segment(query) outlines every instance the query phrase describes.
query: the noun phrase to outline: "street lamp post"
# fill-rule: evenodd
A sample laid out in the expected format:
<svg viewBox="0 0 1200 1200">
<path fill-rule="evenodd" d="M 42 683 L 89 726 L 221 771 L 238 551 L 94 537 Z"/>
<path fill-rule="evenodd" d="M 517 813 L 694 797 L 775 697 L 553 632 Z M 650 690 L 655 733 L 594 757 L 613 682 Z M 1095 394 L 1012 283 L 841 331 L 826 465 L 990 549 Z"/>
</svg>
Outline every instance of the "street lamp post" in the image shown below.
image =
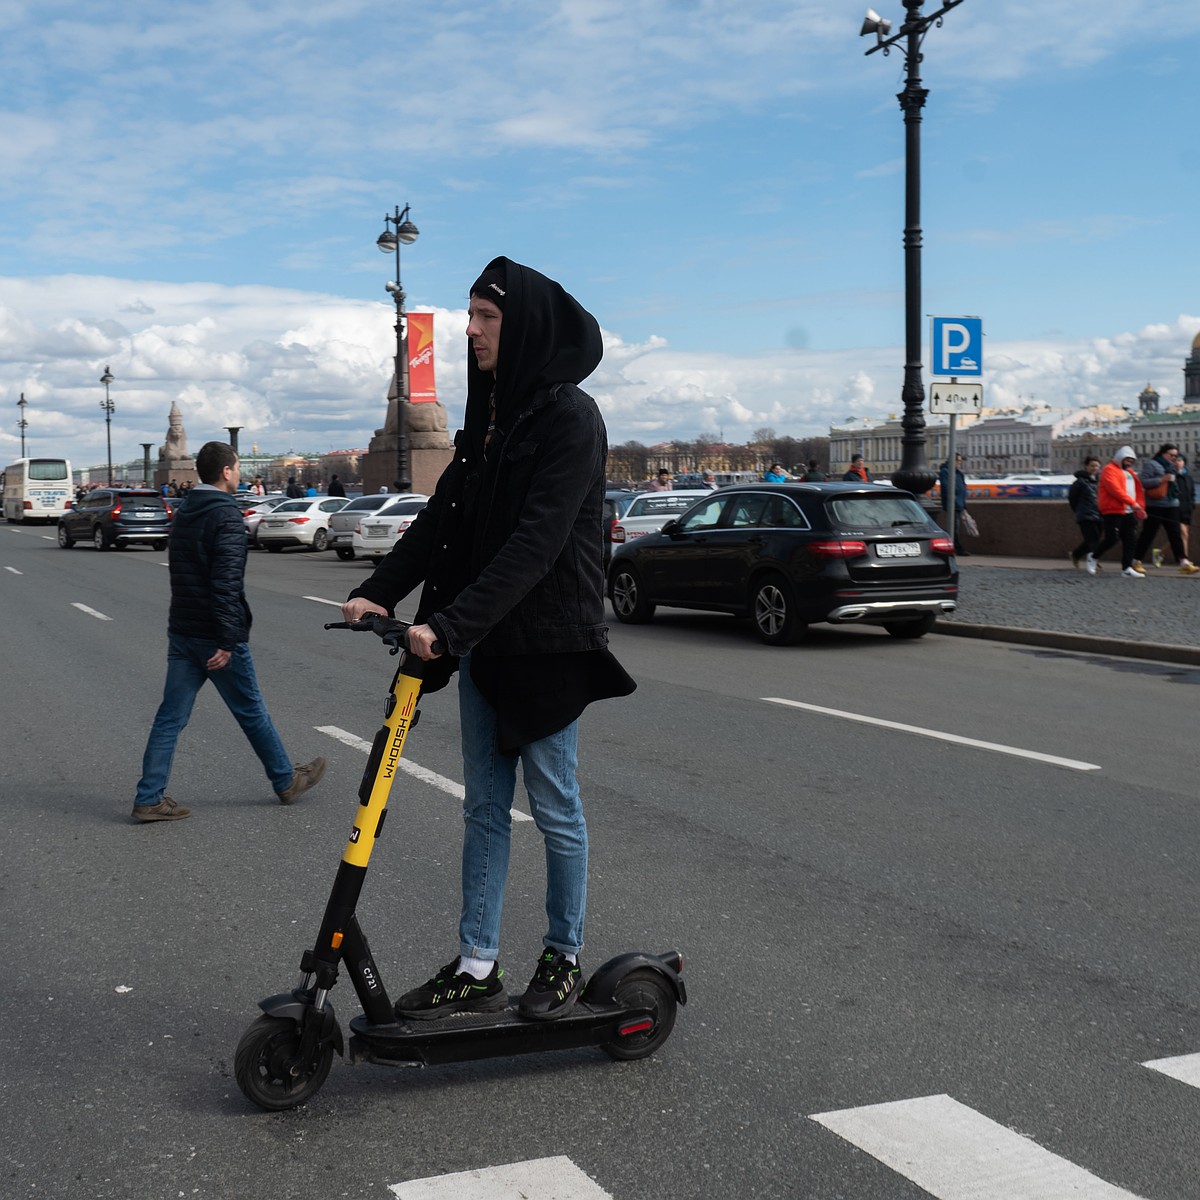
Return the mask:
<svg viewBox="0 0 1200 1200">
<path fill-rule="evenodd" d="M 922 230 L 920 224 L 920 133 L 921 115 L 928 93 L 921 85 L 919 70 L 922 59 L 921 44 L 932 25 L 942 26 L 944 14 L 960 4 L 963 0 L 945 0 L 937 11 L 926 16 L 920 13 L 924 0 L 903 0 L 907 16 L 898 33 L 889 37 L 891 24 L 869 8 L 859 36 L 875 34 L 877 41 L 865 54 L 882 50 L 886 57 L 893 46 L 900 46 L 906 62 L 906 85 L 897 98 L 904 113 L 906 144 L 905 228 L 904 233 L 905 267 L 906 358 L 902 394 L 904 414 L 901 420 L 901 466 L 891 477 L 894 484 L 919 495 L 928 492 L 937 477 L 927 464 L 922 370 L 921 267 Z"/>
<path fill-rule="evenodd" d="M 20 414 L 18 425 L 20 431 L 21 445 L 21 457 L 25 458 L 25 431 L 28 426 L 28 423 L 25 417 L 25 410 L 27 402 L 22 391 L 17 404 Z"/>
<path fill-rule="evenodd" d="M 105 400 L 100 403 L 106 417 L 107 453 L 107 478 L 108 486 L 112 487 L 113 479 L 111 441 L 111 421 L 115 406 L 109 395 L 109 385 L 115 380 L 107 365 L 105 371 L 99 381 L 105 385 Z"/>
<path fill-rule="evenodd" d="M 229 434 L 229 444 L 236 455 L 239 451 L 238 442 L 238 434 L 243 427 L 237 426 L 226 427 Z"/>
<path fill-rule="evenodd" d="M 420 233 L 409 217 L 410 207 L 407 203 L 403 211 L 396 206 L 394 215 L 385 214 L 385 230 L 375 242 L 382 253 L 395 253 L 395 280 L 386 283 L 386 290 L 393 295 L 396 307 L 396 348 L 395 371 L 397 403 L 397 488 L 400 493 L 412 491 L 411 465 L 409 450 L 407 411 L 410 399 L 407 342 L 407 324 L 404 304 L 406 297 L 401 284 L 400 265 L 400 245 L 413 245 Z"/>
</svg>

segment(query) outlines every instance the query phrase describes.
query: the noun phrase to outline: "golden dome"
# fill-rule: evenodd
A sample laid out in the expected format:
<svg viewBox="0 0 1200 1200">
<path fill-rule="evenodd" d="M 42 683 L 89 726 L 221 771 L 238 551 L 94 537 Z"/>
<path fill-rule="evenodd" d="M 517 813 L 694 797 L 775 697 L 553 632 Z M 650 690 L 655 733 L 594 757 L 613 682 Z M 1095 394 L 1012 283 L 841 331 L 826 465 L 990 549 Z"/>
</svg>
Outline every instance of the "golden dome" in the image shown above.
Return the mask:
<svg viewBox="0 0 1200 1200">
<path fill-rule="evenodd" d="M 1198 332 L 1194 338 L 1192 344 L 1192 349 L 1200 352 L 1200 332 Z"/>
</svg>

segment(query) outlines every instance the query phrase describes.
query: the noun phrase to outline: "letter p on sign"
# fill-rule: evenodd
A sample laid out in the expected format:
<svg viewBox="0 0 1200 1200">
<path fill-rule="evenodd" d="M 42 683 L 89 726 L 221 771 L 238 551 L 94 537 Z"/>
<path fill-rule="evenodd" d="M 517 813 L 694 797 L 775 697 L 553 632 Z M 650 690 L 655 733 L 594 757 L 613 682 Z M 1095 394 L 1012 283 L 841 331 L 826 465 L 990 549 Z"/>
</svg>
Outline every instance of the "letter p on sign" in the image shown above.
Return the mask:
<svg viewBox="0 0 1200 1200">
<path fill-rule="evenodd" d="M 977 379 L 982 377 L 982 319 L 977 317 L 933 317 L 931 323 L 931 374 L 935 377 L 956 377 L 962 379 Z"/>
</svg>

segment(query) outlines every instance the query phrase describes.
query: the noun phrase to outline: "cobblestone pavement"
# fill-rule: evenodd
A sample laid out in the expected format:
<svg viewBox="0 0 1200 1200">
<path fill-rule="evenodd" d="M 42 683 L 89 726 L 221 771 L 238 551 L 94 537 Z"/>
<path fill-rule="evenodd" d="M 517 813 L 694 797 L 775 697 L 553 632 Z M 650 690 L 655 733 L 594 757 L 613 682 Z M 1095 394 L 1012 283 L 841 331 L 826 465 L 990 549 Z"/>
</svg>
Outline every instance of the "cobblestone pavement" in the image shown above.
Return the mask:
<svg viewBox="0 0 1200 1200">
<path fill-rule="evenodd" d="M 1093 577 L 1071 568 L 1070 563 L 974 556 L 960 563 L 960 603 L 955 615 L 939 619 L 939 626 L 959 623 L 1006 627 L 1184 647 L 1200 646 L 1200 576 L 1182 577 L 1170 564 L 1160 569 L 1148 567 L 1144 580 L 1125 579 L 1113 563 Z"/>
</svg>

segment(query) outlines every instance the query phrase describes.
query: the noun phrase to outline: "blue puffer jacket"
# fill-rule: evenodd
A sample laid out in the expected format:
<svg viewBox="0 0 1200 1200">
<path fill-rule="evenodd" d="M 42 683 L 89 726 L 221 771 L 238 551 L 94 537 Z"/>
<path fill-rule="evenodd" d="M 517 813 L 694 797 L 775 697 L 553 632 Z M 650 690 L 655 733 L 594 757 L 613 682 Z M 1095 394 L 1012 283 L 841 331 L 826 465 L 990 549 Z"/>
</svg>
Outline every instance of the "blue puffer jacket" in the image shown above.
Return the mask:
<svg viewBox="0 0 1200 1200">
<path fill-rule="evenodd" d="M 212 640 L 218 648 L 229 650 L 248 640 L 252 617 L 244 593 L 244 575 L 247 552 L 247 539 L 241 511 L 234 497 L 217 489 L 201 485 L 193 489 L 175 512 L 169 546 L 171 597 L 168 629 L 175 635 Z"/>
</svg>

